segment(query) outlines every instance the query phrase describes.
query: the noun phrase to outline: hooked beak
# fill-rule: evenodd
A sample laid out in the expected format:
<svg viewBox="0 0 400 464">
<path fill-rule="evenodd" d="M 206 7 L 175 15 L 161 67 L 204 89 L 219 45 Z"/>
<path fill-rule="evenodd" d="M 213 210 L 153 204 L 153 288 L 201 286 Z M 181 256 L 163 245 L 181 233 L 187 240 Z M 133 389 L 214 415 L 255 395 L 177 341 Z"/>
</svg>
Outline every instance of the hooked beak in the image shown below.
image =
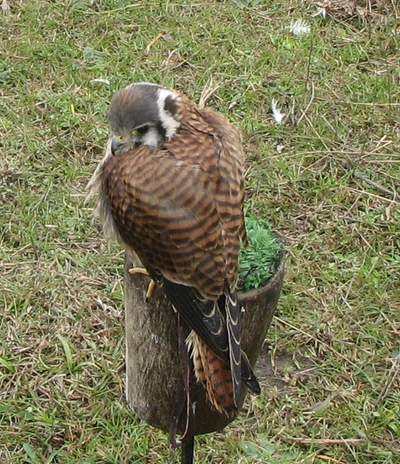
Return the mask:
<svg viewBox="0 0 400 464">
<path fill-rule="evenodd" d="M 111 145 L 111 152 L 113 156 L 115 156 L 119 148 L 125 144 L 125 142 L 121 140 L 120 141 L 117 137 L 113 136 L 112 138 Z"/>
</svg>

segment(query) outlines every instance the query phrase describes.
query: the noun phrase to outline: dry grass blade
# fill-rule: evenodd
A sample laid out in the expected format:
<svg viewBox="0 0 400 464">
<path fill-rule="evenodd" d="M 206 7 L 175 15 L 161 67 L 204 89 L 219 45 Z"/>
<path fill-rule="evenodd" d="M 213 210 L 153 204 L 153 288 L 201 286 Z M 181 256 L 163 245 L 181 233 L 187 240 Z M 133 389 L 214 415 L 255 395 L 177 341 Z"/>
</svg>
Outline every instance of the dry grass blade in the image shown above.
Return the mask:
<svg viewBox="0 0 400 464">
<path fill-rule="evenodd" d="M 1 4 L 3 14 L 5 15 L 9 15 L 10 13 L 10 6 L 7 0 L 2 0 L 2 6 Z"/>
<path fill-rule="evenodd" d="M 377 400 L 377 404 L 383 402 L 393 389 L 393 386 L 397 391 L 400 387 L 400 351 L 392 362 L 392 366 L 385 376 L 384 383 Z"/>
<path fill-rule="evenodd" d="M 203 108 L 209 100 L 221 86 L 221 84 L 213 84 L 213 79 L 214 78 L 210 77 L 204 86 L 201 93 L 198 105 L 201 108 Z"/>
</svg>

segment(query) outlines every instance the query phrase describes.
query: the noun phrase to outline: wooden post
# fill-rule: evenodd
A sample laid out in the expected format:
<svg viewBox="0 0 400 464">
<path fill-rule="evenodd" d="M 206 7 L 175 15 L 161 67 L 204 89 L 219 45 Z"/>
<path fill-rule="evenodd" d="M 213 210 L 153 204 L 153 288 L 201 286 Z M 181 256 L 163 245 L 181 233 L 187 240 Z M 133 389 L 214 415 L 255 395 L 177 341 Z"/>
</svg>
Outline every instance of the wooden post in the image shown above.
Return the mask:
<svg viewBox="0 0 400 464">
<path fill-rule="evenodd" d="M 153 296 L 146 302 L 145 293 L 150 279 L 143 275 L 130 275 L 128 270 L 136 265 L 126 257 L 125 264 L 126 374 L 126 397 L 129 405 L 140 419 L 166 432 L 170 431 L 173 409 L 176 402 L 177 394 L 183 387 L 181 370 L 179 360 L 177 317 L 169 302 L 160 289 L 156 288 Z M 282 261 L 275 274 L 264 287 L 239 294 L 239 300 L 244 310 L 241 322 L 241 344 L 253 367 L 260 351 L 277 305 L 283 281 L 284 266 Z M 191 382 L 191 399 L 196 402 L 194 431 L 196 435 L 220 430 L 233 420 L 214 410 L 207 400 L 202 385 L 196 382 L 193 375 Z M 185 417 L 181 417 L 178 427 L 178 433 L 184 433 Z M 244 387 L 239 406 L 242 406 L 246 392 Z"/>
</svg>

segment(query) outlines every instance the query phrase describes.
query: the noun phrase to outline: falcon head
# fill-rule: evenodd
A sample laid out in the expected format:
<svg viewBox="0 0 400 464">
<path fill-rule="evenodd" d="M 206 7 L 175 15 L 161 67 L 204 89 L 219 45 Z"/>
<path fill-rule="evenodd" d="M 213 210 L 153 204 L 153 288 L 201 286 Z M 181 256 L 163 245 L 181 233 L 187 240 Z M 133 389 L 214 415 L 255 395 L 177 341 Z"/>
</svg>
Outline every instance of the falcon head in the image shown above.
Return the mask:
<svg viewBox="0 0 400 464">
<path fill-rule="evenodd" d="M 113 154 L 121 154 L 142 144 L 151 147 L 160 147 L 164 141 L 173 137 L 180 125 L 181 116 L 180 107 L 180 97 L 178 93 L 158 85 L 147 83 L 135 83 L 117 92 L 112 98 L 108 115 L 109 124 L 113 135 L 111 147 Z"/>
</svg>

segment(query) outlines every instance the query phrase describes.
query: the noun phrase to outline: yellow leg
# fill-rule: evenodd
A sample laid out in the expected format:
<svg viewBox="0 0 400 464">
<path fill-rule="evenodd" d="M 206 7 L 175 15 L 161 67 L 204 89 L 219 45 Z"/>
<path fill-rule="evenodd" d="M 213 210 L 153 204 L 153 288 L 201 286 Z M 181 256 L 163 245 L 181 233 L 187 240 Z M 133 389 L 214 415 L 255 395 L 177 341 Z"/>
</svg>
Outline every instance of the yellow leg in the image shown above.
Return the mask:
<svg viewBox="0 0 400 464">
<path fill-rule="evenodd" d="M 152 280 L 151 280 L 148 286 L 146 293 L 146 300 L 152 297 L 153 296 L 156 285 L 156 283 Z M 136 274 L 145 275 L 149 275 L 146 269 L 138 267 L 135 267 L 128 270 L 131 275 L 138 275 Z"/>
</svg>

